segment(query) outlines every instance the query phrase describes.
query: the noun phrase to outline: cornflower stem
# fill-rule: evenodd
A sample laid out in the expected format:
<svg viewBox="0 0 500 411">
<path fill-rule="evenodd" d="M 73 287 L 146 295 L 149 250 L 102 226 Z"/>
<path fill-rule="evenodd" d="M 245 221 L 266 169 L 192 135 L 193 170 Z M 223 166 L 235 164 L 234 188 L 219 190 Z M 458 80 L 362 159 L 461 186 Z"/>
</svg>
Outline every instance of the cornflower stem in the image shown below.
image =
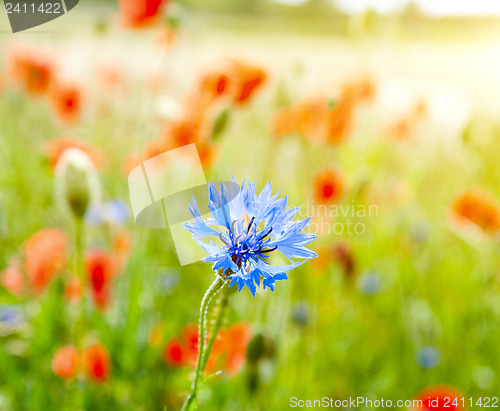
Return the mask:
<svg viewBox="0 0 500 411">
<path fill-rule="evenodd" d="M 182 407 L 182 411 L 192 411 L 196 405 L 196 399 L 200 384 L 202 379 L 205 366 L 205 342 L 207 323 L 208 309 L 212 299 L 225 284 L 224 280 L 218 273 L 215 280 L 211 285 L 206 292 L 202 300 L 200 308 L 199 325 L 199 342 L 200 346 L 198 356 L 194 379 L 191 385 L 191 389 Z M 207 345 L 207 357 L 209 353 Z"/>
<path fill-rule="evenodd" d="M 217 303 L 218 307 L 217 306 L 218 310 L 213 327 L 212 328 L 209 340 L 206 347 L 203 362 L 203 370 L 206 368 L 212 347 L 217 337 L 218 332 L 222 324 L 225 312 L 228 305 L 228 296 L 226 292 L 223 292 Z"/>
</svg>

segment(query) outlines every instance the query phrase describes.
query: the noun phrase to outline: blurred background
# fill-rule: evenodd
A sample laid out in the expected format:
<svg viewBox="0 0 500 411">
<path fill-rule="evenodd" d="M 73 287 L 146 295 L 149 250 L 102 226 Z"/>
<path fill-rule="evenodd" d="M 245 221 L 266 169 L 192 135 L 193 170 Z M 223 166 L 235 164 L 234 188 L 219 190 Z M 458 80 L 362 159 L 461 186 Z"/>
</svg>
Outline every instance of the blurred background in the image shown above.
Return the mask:
<svg viewBox="0 0 500 411">
<path fill-rule="evenodd" d="M 301 205 L 300 218 L 312 217 L 309 230 L 319 236 L 310 246 L 320 255 L 290 273 L 288 281 L 277 282 L 275 292 L 259 290 L 255 299 L 246 289 L 239 293 L 231 288 L 222 328 L 214 345 L 199 398 L 199 410 L 281 410 L 290 408 L 290 398 L 306 399 L 363 397 L 394 400 L 464 397 L 454 409 L 477 409 L 499 391 L 500 287 L 499 241 L 500 223 L 500 121 L 500 76 L 500 4 L 494 1 L 314 0 L 124 0 L 116 1 L 84 1 L 62 17 L 38 27 L 12 35 L 6 11 L 0 15 L 0 410 L 179 410 L 190 385 L 197 353 L 197 324 L 200 299 L 214 278 L 209 263 L 180 266 L 170 231 L 137 226 L 130 207 L 127 178 L 130 171 L 148 159 L 174 148 L 195 142 L 207 180 L 248 179 L 261 190 L 268 181 L 289 196 L 289 205 Z"/>
</svg>

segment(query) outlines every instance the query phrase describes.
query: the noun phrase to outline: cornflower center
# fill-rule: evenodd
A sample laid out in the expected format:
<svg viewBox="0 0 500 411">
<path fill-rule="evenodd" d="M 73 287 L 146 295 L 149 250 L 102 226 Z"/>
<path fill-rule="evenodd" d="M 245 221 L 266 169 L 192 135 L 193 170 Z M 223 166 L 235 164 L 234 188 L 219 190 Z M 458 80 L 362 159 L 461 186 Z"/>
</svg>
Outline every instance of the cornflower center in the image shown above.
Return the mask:
<svg viewBox="0 0 500 411">
<path fill-rule="evenodd" d="M 258 231 L 257 227 L 254 223 L 256 217 L 252 217 L 246 228 L 244 226 L 240 233 L 238 226 L 238 220 L 233 220 L 231 226 L 226 235 L 219 233 L 220 240 L 227 246 L 233 261 L 239 268 L 243 267 L 248 268 L 249 260 L 256 260 L 259 258 L 267 258 L 271 252 L 277 249 L 277 246 L 271 247 L 266 247 L 270 240 L 270 235 L 272 231 L 272 227 L 264 230 Z"/>
</svg>

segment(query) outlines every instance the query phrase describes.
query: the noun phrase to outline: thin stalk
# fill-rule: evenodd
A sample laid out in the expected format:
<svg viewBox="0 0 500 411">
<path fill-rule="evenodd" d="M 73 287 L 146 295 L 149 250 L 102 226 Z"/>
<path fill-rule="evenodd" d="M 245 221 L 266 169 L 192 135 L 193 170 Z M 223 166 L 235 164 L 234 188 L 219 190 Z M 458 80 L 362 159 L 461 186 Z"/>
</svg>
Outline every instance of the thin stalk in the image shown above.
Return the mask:
<svg viewBox="0 0 500 411">
<path fill-rule="evenodd" d="M 75 242 L 76 258 L 75 271 L 77 276 L 79 277 L 80 281 L 84 281 L 83 274 L 83 222 L 81 218 L 75 217 Z"/>
<path fill-rule="evenodd" d="M 222 324 L 225 312 L 228 305 L 228 295 L 224 291 L 218 302 L 218 312 L 213 326 L 211 331 L 210 338 L 207 344 L 205 351 L 203 363 L 203 370 L 206 368 L 212 347 L 217 337 L 218 332 Z"/>
<path fill-rule="evenodd" d="M 217 275 L 215 280 L 207 290 L 201 302 L 199 320 L 199 345 L 200 345 L 197 362 L 194 379 L 192 383 L 190 392 L 183 405 L 182 411 L 189 411 L 195 408 L 196 403 L 196 399 L 202 377 L 205 364 L 204 362 L 205 348 L 205 342 L 207 323 L 208 308 L 212 299 L 224 285 L 225 283 L 224 279 L 218 275 Z"/>
<path fill-rule="evenodd" d="M 84 259 L 84 236 L 83 221 L 80 217 L 75 217 L 75 273 L 79 280 L 83 291 L 85 288 Z M 85 307 L 84 302 L 84 293 L 77 309 L 76 317 L 77 317 L 74 323 L 75 345 L 76 349 L 80 352 L 83 347 L 83 342 L 85 319 L 85 315 L 84 311 Z M 79 388 L 77 379 L 75 378 L 71 383 L 70 391 L 71 399 L 71 403 L 69 409 L 79 411 L 83 409 L 83 395 Z"/>
</svg>

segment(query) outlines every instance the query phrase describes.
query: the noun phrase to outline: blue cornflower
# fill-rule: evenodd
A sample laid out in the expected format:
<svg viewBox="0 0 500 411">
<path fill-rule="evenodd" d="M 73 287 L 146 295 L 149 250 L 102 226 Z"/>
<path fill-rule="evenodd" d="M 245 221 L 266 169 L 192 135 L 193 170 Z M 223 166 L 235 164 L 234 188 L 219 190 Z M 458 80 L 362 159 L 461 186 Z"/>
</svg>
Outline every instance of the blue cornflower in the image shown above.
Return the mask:
<svg viewBox="0 0 500 411">
<path fill-rule="evenodd" d="M 202 261 L 213 262 L 213 271 L 222 271 L 222 276 L 230 281 L 229 287 L 237 283 L 240 292 L 246 285 L 254 297 L 261 280 L 264 289 L 267 287 L 274 291 L 276 281 L 288 279 L 287 272 L 299 266 L 308 259 L 314 258 L 318 255 L 304 246 L 315 239 L 316 235 L 302 232 L 311 218 L 298 221 L 291 221 L 301 207 L 287 208 L 288 197 L 278 198 L 279 190 L 273 197 L 271 183 L 267 184 L 258 196 L 255 192 L 255 183 L 246 183 L 245 179 L 234 199 L 230 200 L 228 188 L 221 182 L 220 193 L 213 182 L 208 184 L 209 196 L 208 205 L 211 217 L 205 220 L 201 217 L 195 198 L 189 208 L 195 221 L 183 225 L 208 255 Z M 285 256 L 291 264 L 280 266 L 273 266 L 266 261 L 272 253 L 279 253 Z M 209 236 L 220 238 L 220 245 L 215 244 L 211 239 L 209 243 L 198 241 Z M 236 183 L 233 176 L 231 186 Z"/>
</svg>

